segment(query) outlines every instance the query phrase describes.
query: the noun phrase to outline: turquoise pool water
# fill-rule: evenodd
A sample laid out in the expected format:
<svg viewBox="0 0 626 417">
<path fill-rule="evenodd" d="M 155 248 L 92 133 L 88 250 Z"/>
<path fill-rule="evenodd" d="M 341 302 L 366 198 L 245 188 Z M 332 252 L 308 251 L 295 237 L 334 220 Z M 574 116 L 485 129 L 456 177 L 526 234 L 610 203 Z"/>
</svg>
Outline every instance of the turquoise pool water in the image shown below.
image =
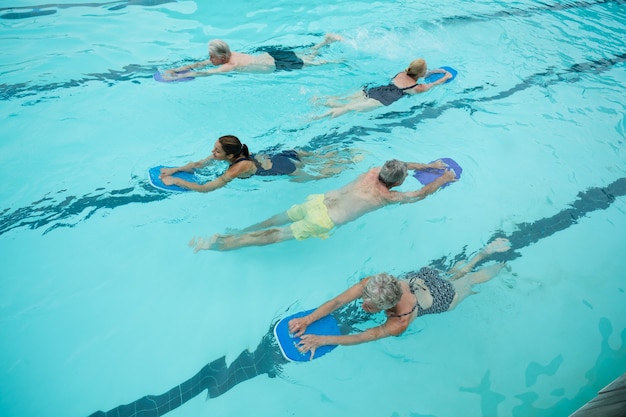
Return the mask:
<svg viewBox="0 0 626 417">
<path fill-rule="evenodd" d="M 166 416 L 241 415 L 524 416 L 568 415 L 626 369 L 626 300 L 624 279 L 626 239 L 626 176 L 624 99 L 626 10 L 622 1 L 574 2 L 357 2 L 232 2 L 221 6 L 192 2 L 69 3 L 42 7 L 23 1 L 0 6 L 0 174 L 0 247 L 3 263 L 0 285 L 0 416 L 84 416 L 99 412 L 131 416 L 124 404 L 139 405 L 179 386 L 212 363 L 238 368 L 249 352 L 262 353 L 270 325 L 285 314 L 317 306 L 366 275 L 383 271 L 402 273 L 425 265 L 446 266 L 456 257 L 472 253 L 495 236 L 508 235 L 516 248 L 507 259 L 512 271 L 502 273 L 452 312 L 418 319 L 404 336 L 337 350 L 316 362 L 250 370 L 250 379 L 236 378 L 231 389 L 207 400 L 206 389 L 171 411 Z M 465 168 L 461 181 L 417 204 L 380 210 L 339 228 L 330 239 L 285 243 L 224 253 L 192 253 L 186 244 L 190 237 L 250 225 L 303 200 L 305 196 L 338 187 L 389 158 L 422 161 L 451 156 Z M 273 146 L 348 147 L 363 151 L 364 159 L 334 178 L 301 184 L 279 179 L 238 181 L 211 194 L 163 194 L 149 188 L 146 170 L 153 165 L 181 163 L 208 155 L 216 137 L 235 133 L 255 151 Z M 205 56 L 208 39 L 225 38 L 236 51 L 268 45 L 311 45 L 327 32 L 340 33 L 346 40 L 323 51 L 323 56 L 342 63 L 274 74 L 236 74 L 173 85 L 154 82 L 153 71 Z M 354 92 L 364 84 L 384 82 L 417 56 L 424 56 L 431 66 L 448 65 L 460 70 L 455 82 L 372 112 L 312 122 L 322 110 L 312 102 L 313 97 Z"/>
</svg>

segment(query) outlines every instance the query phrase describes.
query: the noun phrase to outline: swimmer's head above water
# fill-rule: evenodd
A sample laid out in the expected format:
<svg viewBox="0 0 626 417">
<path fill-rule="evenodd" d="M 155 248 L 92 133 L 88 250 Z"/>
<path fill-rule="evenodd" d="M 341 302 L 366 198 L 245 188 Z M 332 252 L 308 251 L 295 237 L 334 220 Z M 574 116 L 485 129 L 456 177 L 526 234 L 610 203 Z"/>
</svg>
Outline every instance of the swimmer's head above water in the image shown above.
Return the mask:
<svg viewBox="0 0 626 417">
<path fill-rule="evenodd" d="M 379 181 L 383 183 L 387 188 L 391 188 L 402 184 L 407 176 L 408 172 L 406 163 L 395 159 L 386 162 L 380 170 L 378 177 Z"/>
<path fill-rule="evenodd" d="M 426 62 L 423 58 L 419 58 L 414 60 L 410 63 L 408 68 L 405 70 L 408 75 L 416 80 L 425 76 L 427 72 L 427 66 Z"/>
<path fill-rule="evenodd" d="M 366 312 L 373 313 L 379 311 L 386 310 L 391 308 L 398 304 L 403 292 L 399 281 L 391 275 L 385 273 L 381 273 L 371 277 L 363 289 L 363 308 Z"/>
<path fill-rule="evenodd" d="M 208 45 L 209 57 L 213 65 L 221 65 L 229 61 L 231 56 L 231 51 L 229 45 L 224 41 L 219 39 L 215 39 L 210 41 Z"/>
</svg>

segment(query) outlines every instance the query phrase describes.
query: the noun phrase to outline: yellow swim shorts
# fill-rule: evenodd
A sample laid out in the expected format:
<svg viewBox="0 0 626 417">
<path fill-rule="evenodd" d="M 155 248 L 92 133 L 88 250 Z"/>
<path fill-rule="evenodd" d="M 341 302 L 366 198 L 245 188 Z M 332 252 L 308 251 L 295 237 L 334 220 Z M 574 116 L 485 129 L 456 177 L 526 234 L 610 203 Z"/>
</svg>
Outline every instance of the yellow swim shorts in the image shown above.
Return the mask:
<svg viewBox="0 0 626 417">
<path fill-rule="evenodd" d="M 327 208 L 324 203 L 324 194 L 316 194 L 308 197 L 305 203 L 292 206 L 287 212 L 288 217 L 294 222 L 290 225 L 292 232 L 296 239 L 301 240 L 311 237 L 327 238 L 329 236 L 328 232 L 335 227 L 334 223 L 328 214 Z"/>
</svg>

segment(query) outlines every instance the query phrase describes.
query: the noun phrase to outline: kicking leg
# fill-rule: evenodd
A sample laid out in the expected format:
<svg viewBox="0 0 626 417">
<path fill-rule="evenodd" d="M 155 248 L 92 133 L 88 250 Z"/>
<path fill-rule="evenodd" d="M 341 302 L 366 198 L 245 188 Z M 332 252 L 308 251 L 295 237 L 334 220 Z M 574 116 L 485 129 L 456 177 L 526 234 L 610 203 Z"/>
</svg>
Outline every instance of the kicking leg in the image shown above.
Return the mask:
<svg viewBox="0 0 626 417">
<path fill-rule="evenodd" d="M 262 222 L 252 225 L 241 230 L 243 232 L 251 232 L 269 228 L 272 227 L 281 226 L 291 222 L 291 221 L 285 212 L 275 215 L 268 219 Z"/>
<path fill-rule="evenodd" d="M 504 252 L 510 249 L 510 243 L 508 239 L 504 238 L 497 238 L 486 246 L 460 268 L 459 266 L 463 261 L 459 262 L 450 270 L 448 272 L 450 281 L 459 279 L 472 270 L 477 263 L 494 253 L 500 252 Z"/>
<path fill-rule="evenodd" d="M 296 55 L 303 61 L 304 65 L 320 65 L 332 63 L 339 63 L 343 62 L 343 59 L 334 61 L 322 60 L 316 60 L 319 53 L 319 49 L 323 47 L 338 41 L 342 41 L 344 39 L 342 37 L 336 34 L 326 34 L 324 40 L 310 48 L 305 52 L 301 54 L 296 52 Z"/>
<path fill-rule="evenodd" d="M 329 34 L 326 34 L 324 40 L 310 48 L 313 53 L 316 53 L 320 48 L 338 41 L 342 41 L 343 39 L 340 35 L 331 33 L 327 33 Z"/>
<path fill-rule="evenodd" d="M 363 98 L 353 102 L 347 104 L 341 107 L 337 107 L 332 109 L 325 113 L 319 116 L 314 117 L 315 120 L 327 117 L 335 118 L 351 111 L 361 112 L 365 112 L 370 111 L 383 105 L 378 101 L 373 99 L 367 98 L 364 95 Z"/>
<path fill-rule="evenodd" d="M 252 232 L 239 235 L 222 235 L 216 234 L 209 238 L 194 238 L 189 242 L 189 246 L 194 247 L 194 254 L 201 250 L 209 250 L 226 251 L 248 246 L 261 246 L 293 239 L 295 238 L 290 227 L 283 227 Z"/>
<path fill-rule="evenodd" d="M 328 97 L 327 101 L 322 105 L 329 107 L 335 108 L 344 106 L 352 102 L 356 102 L 363 101 L 367 99 L 365 96 L 364 92 L 361 90 L 350 95 L 342 97 L 338 96 L 332 96 Z"/>
<path fill-rule="evenodd" d="M 455 291 L 455 296 L 448 310 L 449 311 L 453 309 L 462 301 L 470 295 L 474 294 L 472 287 L 477 284 L 483 283 L 488 281 L 497 275 L 506 265 L 505 263 L 498 263 L 482 268 L 475 272 L 467 274 L 452 283 Z"/>
</svg>

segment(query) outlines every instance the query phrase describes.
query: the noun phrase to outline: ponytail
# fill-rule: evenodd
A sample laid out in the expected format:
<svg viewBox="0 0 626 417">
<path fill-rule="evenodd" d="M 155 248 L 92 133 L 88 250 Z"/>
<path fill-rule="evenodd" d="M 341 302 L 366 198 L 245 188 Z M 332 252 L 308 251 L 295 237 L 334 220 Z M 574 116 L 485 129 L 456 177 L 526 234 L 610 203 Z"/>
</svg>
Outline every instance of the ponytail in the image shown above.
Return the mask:
<svg viewBox="0 0 626 417">
<path fill-rule="evenodd" d="M 247 145 L 241 143 L 241 142 L 236 136 L 232 135 L 224 135 L 218 139 L 226 155 L 232 154 L 235 158 L 242 155 L 246 158 L 250 158 L 249 150 Z"/>
</svg>

